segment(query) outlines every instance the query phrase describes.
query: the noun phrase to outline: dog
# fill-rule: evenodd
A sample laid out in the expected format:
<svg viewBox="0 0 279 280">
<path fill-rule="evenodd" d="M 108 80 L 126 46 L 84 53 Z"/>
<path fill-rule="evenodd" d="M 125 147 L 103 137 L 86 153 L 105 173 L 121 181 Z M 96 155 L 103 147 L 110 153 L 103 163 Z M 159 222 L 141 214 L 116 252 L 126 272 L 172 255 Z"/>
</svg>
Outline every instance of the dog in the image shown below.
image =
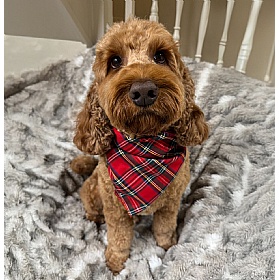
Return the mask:
<svg viewBox="0 0 279 280">
<path fill-rule="evenodd" d="M 92 157 L 82 155 L 72 161 L 71 166 L 74 171 L 80 174 L 93 172 L 80 189 L 80 196 L 85 209 L 87 218 L 98 223 L 106 222 L 108 243 L 105 253 L 106 263 L 110 270 L 116 274 L 122 270 L 129 255 L 133 235 L 134 217 L 153 214 L 153 224 L 152 228 L 157 244 L 166 250 L 177 242 L 176 226 L 181 197 L 190 180 L 189 153 L 186 147 L 200 144 L 208 138 L 209 129 L 202 111 L 195 103 L 194 83 L 180 56 L 177 44 L 164 26 L 158 23 L 134 18 L 127 21 L 114 24 L 96 45 L 96 56 L 93 66 L 95 78 L 89 90 L 83 106 L 77 117 L 74 143 L 83 153 L 100 156 L 98 162 Z"/>
</svg>

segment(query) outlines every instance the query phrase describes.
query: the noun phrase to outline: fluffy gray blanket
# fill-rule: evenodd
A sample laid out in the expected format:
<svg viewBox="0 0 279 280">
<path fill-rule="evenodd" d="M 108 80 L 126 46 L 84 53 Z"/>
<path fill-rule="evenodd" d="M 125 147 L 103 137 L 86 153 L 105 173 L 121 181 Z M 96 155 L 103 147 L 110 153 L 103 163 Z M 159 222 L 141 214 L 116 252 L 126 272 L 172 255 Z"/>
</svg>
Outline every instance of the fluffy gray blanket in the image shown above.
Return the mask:
<svg viewBox="0 0 279 280">
<path fill-rule="evenodd" d="M 247 77 L 230 69 L 222 69 L 208 63 L 194 63 L 189 59 L 185 59 L 196 83 L 197 102 L 203 109 L 211 128 L 210 138 L 201 146 L 190 148 L 192 177 L 190 185 L 183 197 L 178 219 L 178 244 L 165 251 L 157 246 L 151 231 L 152 217 L 144 217 L 136 227 L 130 257 L 126 263 L 126 268 L 117 276 L 113 276 L 105 264 L 104 252 L 106 244 L 106 225 L 97 227 L 95 223 L 87 220 L 79 197 L 78 190 L 84 179 L 70 171 L 69 163 L 79 152 L 72 142 L 75 116 L 80 107 L 92 78 L 90 69 L 95 50 L 89 49 L 71 61 L 62 61 L 39 72 L 30 72 L 18 79 L 10 77 L 5 80 L 5 243 L 5 279 L 141 279 L 188 279 L 224 279 L 274 279 L 274 246 L 275 242 L 274 227 L 274 88 L 267 86 L 262 82 Z"/>
</svg>

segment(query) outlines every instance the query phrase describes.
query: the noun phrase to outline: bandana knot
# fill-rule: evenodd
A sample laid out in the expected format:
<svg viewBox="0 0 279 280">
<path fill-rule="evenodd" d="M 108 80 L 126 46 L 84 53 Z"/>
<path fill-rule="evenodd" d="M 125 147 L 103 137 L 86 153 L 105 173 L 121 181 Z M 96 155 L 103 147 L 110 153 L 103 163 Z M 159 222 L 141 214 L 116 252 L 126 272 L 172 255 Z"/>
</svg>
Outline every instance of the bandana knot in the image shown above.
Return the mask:
<svg viewBox="0 0 279 280">
<path fill-rule="evenodd" d="M 165 132 L 153 137 L 146 137 L 134 139 L 127 137 L 115 128 L 112 129 L 115 136 L 113 146 L 106 154 L 109 174 L 115 188 L 116 195 L 130 215 L 134 215 L 144 210 L 161 195 L 176 176 L 185 159 L 186 152 L 186 148 L 178 145 L 175 139 L 175 134 L 171 132 Z"/>
</svg>

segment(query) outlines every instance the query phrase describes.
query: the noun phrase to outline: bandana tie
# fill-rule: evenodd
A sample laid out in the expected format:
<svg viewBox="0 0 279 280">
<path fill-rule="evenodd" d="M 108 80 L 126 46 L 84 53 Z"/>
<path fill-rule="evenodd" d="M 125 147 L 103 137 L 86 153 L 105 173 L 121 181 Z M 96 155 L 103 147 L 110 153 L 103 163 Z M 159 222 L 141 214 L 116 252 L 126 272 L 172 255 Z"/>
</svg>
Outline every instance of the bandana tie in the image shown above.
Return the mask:
<svg viewBox="0 0 279 280">
<path fill-rule="evenodd" d="M 164 132 L 154 137 L 146 137 L 135 139 L 127 137 L 113 127 L 113 132 L 115 136 L 114 141 L 114 147 L 107 152 L 108 171 L 115 188 L 115 193 L 118 198 L 131 216 L 136 214 L 144 210 L 153 202 L 165 191 L 167 187 L 176 176 L 185 159 L 186 152 L 186 148 L 178 145 L 175 139 L 175 134 L 171 132 Z"/>
</svg>

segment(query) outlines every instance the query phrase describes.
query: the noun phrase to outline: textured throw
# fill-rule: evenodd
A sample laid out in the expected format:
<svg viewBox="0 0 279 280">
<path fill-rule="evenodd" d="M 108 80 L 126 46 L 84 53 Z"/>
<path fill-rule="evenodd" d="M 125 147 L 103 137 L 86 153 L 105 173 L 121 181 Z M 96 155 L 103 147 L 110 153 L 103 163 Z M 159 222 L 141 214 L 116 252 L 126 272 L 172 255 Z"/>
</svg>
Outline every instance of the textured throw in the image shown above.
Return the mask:
<svg viewBox="0 0 279 280">
<path fill-rule="evenodd" d="M 274 279 L 275 210 L 274 189 L 274 129 L 274 87 L 269 87 L 263 82 L 249 78 L 231 69 L 221 68 L 209 63 L 195 63 L 189 59 L 185 59 L 195 82 L 197 103 L 203 110 L 211 128 L 209 139 L 202 146 L 188 147 L 191 163 L 191 181 L 183 196 L 178 217 L 178 244 L 165 251 L 156 245 L 152 232 L 152 216 L 144 216 L 136 226 L 130 256 L 125 265 L 125 269 L 116 277 L 106 268 L 104 252 L 107 244 L 105 223 L 99 227 L 93 222 L 86 220 L 84 210 L 77 191 L 85 179 L 75 174 L 69 169 L 69 162 L 80 153 L 72 142 L 75 124 L 75 117 L 80 108 L 92 79 L 91 65 L 94 58 L 94 50 L 89 49 L 70 62 L 59 62 L 39 72 L 27 72 L 19 78 L 10 77 L 5 80 L 5 160 L 4 215 L 5 229 L 4 260 L 5 280 L 35 279 L 80 280 L 90 279 L 99 280 L 176 280 L 180 279 L 193 280 L 255 280 Z"/>
<path fill-rule="evenodd" d="M 165 132 L 153 137 L 148 137 L 136 139 L 132 139 L 125 136 L 115 128 L 112 129 L 115 136 L 114 141 L 114 147 L 107 152 L 107 159 L 109 175 L 113 182 L 115 189 L 115 193 L 130 215 L 134 215 L 144 210 L 160 196 L 166 189 L 176 175 L 184 161 L 186 153 L 186 148 L 179 146 L 175 140 L 175 134 L 170 132 Z"/>
</svg>

